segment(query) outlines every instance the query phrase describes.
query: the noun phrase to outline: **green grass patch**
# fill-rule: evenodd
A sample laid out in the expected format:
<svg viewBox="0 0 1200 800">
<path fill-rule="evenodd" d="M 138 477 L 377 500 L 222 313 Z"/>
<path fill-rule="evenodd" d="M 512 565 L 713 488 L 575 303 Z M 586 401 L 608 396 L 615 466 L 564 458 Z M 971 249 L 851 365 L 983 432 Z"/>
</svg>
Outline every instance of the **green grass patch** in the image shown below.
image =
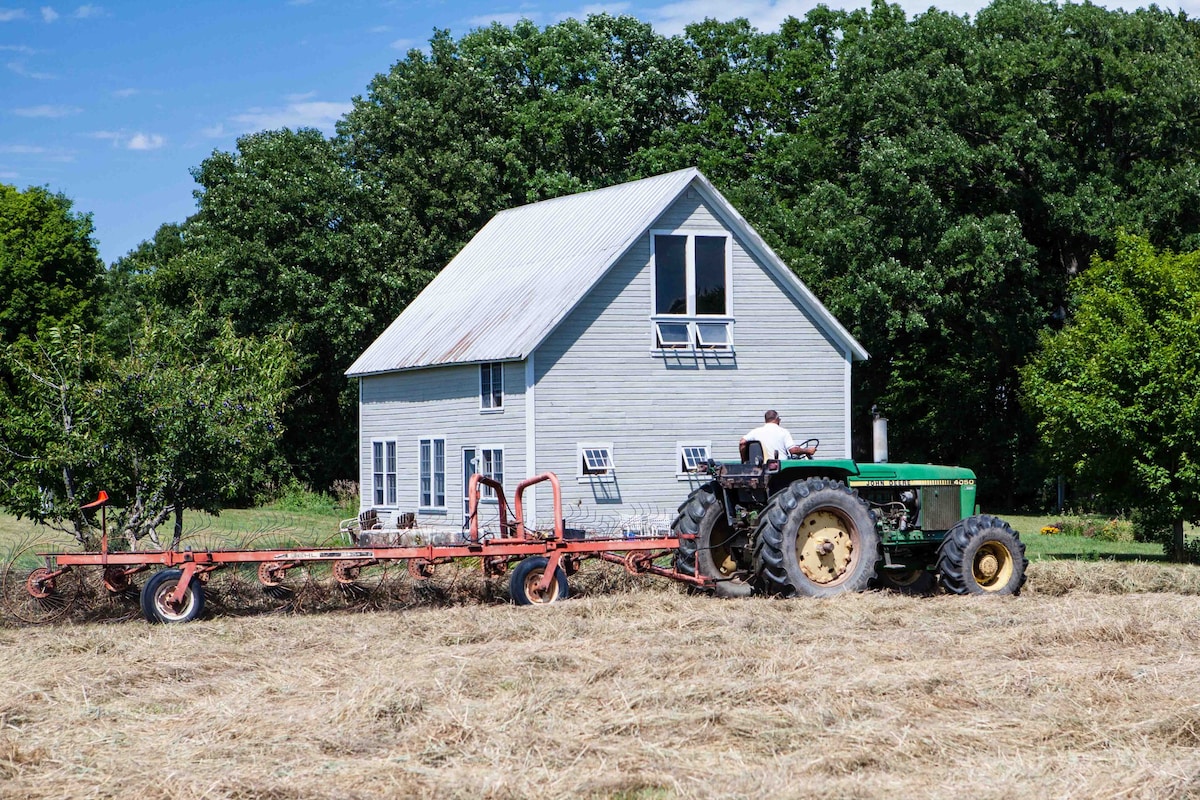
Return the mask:
<svg viewBox="0 0 1200 800">
<path fill-rule="evenodd" d="M 1092 560 L 1167 561 L 1161 544 L 1120 540 L 1132 534 L 1127 532 L 1128 522 L 1100 515 L 1019 515 L 997 514 L 1011 524 L 1026 545 L 1026 555 L 1031 560 Z M 1062 533 L 1044 534 L 1043 529 L 1065 523 L 1060 526 Z M 1198 532 L 1191 528 L 1189 535 L 1195 536 Z"/>
<path fill-rule="evenodd" d="M 353 515 L 335 508 L 310 507 L 294 510 L 273 506 L 255 509 L 228 509 L 217 515 L 194 511 L 185 512 L 182 545 L 195 548 L 266 549 L 277 547 L 330 544 L 338 539 L 339 521 Z M 43 549 L 79 549 L 70 537 L 25 519 L 21 520 L 6 514 L 0 514 L 0 558 L 14 548 L 36 540 Z M 173 523 L 169 522 L 159 528 L 160 541 L 170 541 Z M 121 545 L 114 543 L 114 549 L 124 549 Z"/>
</svg>

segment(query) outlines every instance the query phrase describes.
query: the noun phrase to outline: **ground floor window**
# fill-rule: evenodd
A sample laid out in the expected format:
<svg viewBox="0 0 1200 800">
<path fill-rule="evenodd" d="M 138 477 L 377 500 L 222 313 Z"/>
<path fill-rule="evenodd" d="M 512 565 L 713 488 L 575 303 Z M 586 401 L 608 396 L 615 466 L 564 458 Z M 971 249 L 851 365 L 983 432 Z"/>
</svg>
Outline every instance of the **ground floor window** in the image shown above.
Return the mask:
<svg viewBox="0 0 1200 800">
<path fill-rule="evenodd" d="M 378 506 L 397 506 L 397 446 L 395 440 L 379 440 L 372 442 L 372 465 L 373 505 Z"/>
<path fill-rule="evenodd" d="M 503 448 L 480 448 L 480 460 L 479 473 L 503 485 L 504 479 L 504 457 Z M 496 492 L 491 486 L 483 485 L 481 495 L 485 499 L 496 499 Z"/>
<path fill-rule="evenodd" d="M 441 438 L 424 438 L 419 440 L 419 506 L 424 509 L 444 509 L 446 505 L 445 496 L 445 440 Z"/>
</svg>

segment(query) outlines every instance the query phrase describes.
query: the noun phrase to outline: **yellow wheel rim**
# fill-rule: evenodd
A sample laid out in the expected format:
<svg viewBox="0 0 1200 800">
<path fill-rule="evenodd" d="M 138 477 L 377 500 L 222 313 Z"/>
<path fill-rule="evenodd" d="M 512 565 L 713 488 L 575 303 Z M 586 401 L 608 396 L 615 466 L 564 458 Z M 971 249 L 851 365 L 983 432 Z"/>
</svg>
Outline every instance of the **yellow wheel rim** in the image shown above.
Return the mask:
<svg viewBox="0 0 1200 800">
<path fill-rule="evenodd" d="M 1009 549 L 999 542 L 984 542 L 975 554 L 972 565 L 972 574 L 978 585 L 985 591 L 999 591 L 1007 585 L 1013 574 L 1015 567 L 1014 559 Z"/>
<path fill-rule="evenodd" d="M 714 525 L 710 535 L 710 550 L 714 565 L 722 577 L 729 577 L 738 570 L 738 564 L 728 543 L 731 538 L 729 534 L 728 527 L 723 518 L 720 523 Z"/>
<path fill-rule="evenodd" d="M 817 584 L 826 585 L 835 584 L 847 574 L 855 558 L 855 531 L 849 523 L 839 515 L 829 510 L 818 510 L 805 517 L 798 529 L 796 540 L 796 553 L 800 569 L 808 579 Z"/>
</svg>

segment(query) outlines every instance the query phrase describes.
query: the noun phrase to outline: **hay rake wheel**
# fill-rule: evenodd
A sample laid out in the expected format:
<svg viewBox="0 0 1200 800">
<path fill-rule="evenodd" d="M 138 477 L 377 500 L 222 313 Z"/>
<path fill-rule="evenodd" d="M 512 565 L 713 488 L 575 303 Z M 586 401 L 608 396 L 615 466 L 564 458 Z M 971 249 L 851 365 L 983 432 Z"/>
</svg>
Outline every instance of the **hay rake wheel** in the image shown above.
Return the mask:
<svg viewBox="0 0 1200 800">
<path fill-rule="evenodd" d="M 390 572 L 390 562 L 371 559 L 364 560 L 337 560 L 332 562 L 332 573 L 337 588 L 343 600 L 350 605 L 363 605 L 378 601 Z"/>
<path fill-rule="evenodd" d="M 22 624 L 31 625 L 45 624 L 63 618 L 75 608 L 83 591 L 83 579 L 80 570 L 56 567 L 51 560 L 37 554 L 55 548 L 49 541 L 34 541 L 15 549 L 6 559 L 0 572 L 0 603 L 7 614 Z"/>
</svg>

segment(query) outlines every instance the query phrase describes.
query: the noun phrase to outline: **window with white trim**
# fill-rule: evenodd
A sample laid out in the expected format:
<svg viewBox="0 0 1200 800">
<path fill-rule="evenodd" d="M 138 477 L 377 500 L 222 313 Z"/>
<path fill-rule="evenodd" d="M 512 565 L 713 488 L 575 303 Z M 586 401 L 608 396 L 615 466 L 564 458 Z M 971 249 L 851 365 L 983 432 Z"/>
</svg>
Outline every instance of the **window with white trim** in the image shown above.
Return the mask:
<svg viewBox="0 0 1200 800">
<path fill-rule="evenodd" d="M 578 476 L 582 479 L 589 479 L 603 477 L 608 477 L 614 474 L 614 464 L 611 443 L 579 443 L 577 451 Z"/>
<path fill-rule="evenodd" d="M 503 409 L 503 364 L 498 362 L 480 364 L 480 409 L 484 411 L 497 411 Z"/>
<path fill-rule="evenodd" d="M 373 504 L 378 507 L 389 506 L 393 507 L 397 505 L 397 446 L 395 440 L 373 440 L 372 445 L 372 470 Z"/>
<path fill-rule="evenodd" d="M 478 473 L 491 479 L 502 485 L 504 481 L 504 465 L 503 448 L 480 448 Z M 485 484 L 481 484 L 481 499 L 495 500 L 497 496 L 494 488 Z"/>
<path fill-rule="evenodd" d="M 678 476 L 685 477 L 697 473 L 698 469 L 710 459 L 710 442 L 679 442 L 677 446 L 676 463 L 676 471 Z"/>
<path fill-rule="evenodd" d="M 423 509 L 444 510 L 446 505 L 445 492 L 445 440 L 441 438 L 421 438 L 419 442 L 419 507 Z"/>
<path fill-rule="evenodd" d="M 727 350 L 732 348 L 732 238 L 727 234 L 664 232 L 651 234 L 651 247 L 653 270 L 652 293 L 652 320 L 654 328 L 654 348 L 660 350 L 683 349 Z"/>
</svg>

